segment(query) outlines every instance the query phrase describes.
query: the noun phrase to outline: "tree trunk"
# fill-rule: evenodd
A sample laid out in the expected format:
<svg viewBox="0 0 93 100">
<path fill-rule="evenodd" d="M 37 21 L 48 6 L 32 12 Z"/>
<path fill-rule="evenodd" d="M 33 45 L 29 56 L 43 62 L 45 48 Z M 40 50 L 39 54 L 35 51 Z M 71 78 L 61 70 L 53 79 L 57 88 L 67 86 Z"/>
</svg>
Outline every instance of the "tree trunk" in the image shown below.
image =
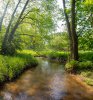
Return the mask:
<svg viewBox="0 0 93 100">
<path fill-rule="evenodd" d="M 69 36 L 69 40 L 70 50 L 70 58 L 72 58 L 73 52 L 72 54 L 73 46 L 72 48 L 73 43 L 72 45 L 72 39 L 71 28 L 68 16 L 66 11 L 65 0 L 63 0 L 63 4 L 64 12 L 65 17 L 67 26 Z"/>
<path fill-rule="evenodd" d="M 27 5 L 28 5 L 29 2 L 29 0 L 27 0 L 18 18 L 17 21 L 15 24 L 12 30 L 11 30 L 11 32 L 9 32 L 9 29 L 8 30 L 7 32 L 9 32 L 10 34 L 8 34 L 6 33 L 5 37 L 6 38 L 5 41 L 4 40 L 2 44 L 1 52 L 2 54 L 10 54 L 10 55 L 13 55 L 15 53 L 15 47 L 14 47 L 14 44 L 12 43 L 12 41 L 14 37 L 15 32 L 18 27 L 19 24 L 20 24 L 20 20 L 25 10 Z M 9 28 L 11 26 L 12 19 L 11 19 L 11 22 L 9 23 Z M 13 14 L 12 16 L 14 16 Z M 16 12 L 16 10 L 15 11 Z M 20 2 L 19 2 L 20 3 Z M 13 13 L 14 14 L 14 13 Z"/>
<path fill-rule="evenodd" d="M 71 53 L 70 58 L 74 60 L 78 60 L 78 37 L 76 33 L 76 19 L 75 6 L 76 1 L 74 0 L 72 0 L 71 5 L 71 25 L 69 19 L 69 18 L 66 11 L 65 0 L 63 0 L 63 5 L 65 17 L 68 31 L 69 36 L 70 48 L 70 55 Z"/>
<path fill-rule="evenodd" d="M 20 23 L 20 20 L 25 10 L 27 5 L 28 5 L 29 1 L 30 0 L 27 0 L 24 6 L 18 19 L 15 25 L 10 33 L 8 40 L 9 43 L 12 41 L 16 30 L 18 27 Z"/>
<path fill-rule="evenodd" d="M 14 18 L 14 16 L 18 7 L 19 3 L 20 5 L 21 0 L 19 0 L 14 10 L 10 20 L 8 26 L 6 30 L 6 32 L 4 36 L 4 37 L 1 48 L 1 52 L 2 54 L 6 54 L 7 50 L 6 52 L 7 48 L 6 50 L 8 41 L 8 36 L 11 25 Z"/>
<path fill-rule="evenodd" d="M 78 60 L 78 38 L 76 32 L 76 16 L 75 7 L 76 1 L 74 0 L 72 0 L 71 7 L 71 30 L 73 43 L 71 44 L 73 44 L 72 55 L 72 59 L 77 60 Z"/>
</svg>

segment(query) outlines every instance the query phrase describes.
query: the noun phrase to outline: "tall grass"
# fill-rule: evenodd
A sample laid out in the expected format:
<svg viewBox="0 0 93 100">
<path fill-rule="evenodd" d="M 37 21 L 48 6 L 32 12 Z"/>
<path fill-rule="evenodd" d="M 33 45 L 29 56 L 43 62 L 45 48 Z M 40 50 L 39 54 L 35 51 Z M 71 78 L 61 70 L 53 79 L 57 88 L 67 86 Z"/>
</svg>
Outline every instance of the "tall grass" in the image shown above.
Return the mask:
<svg viewBox="0 0 93 100">
<path fill-rule="evenodd" d="M 30 54 L 26 53 L 28 54 L 25 53 L 25 54 L 21 52 L 12 57 L 10 56 L 6 56 L 0 55 L 0 82 L 2 82 L 6 80 L 11 80 L 15 77 L 19 75 L 25 68 L 29 67 L 29 68 L 33 66 L 36 66 L 37 64 L 37 60 L 29 53 Z"/>
<path fill-rule="evenodd" d="M 25 55 L 29 54 L 33 56 L 38 56 L 38 53 L 36 51 L 30 50 L 20 50 L 22 51 L 18 50 L 17 53 L 24 54 L 22 55 L 27 54 Z"/>
<path fill-rule="evenodd" d="M 68 52 L 59 52 L 53 51 L 51 52 L 50 52 L 48 56 L 49 56 L 50 59 L 58 60 L 59 62 L 63 61 L 61 62 L 66 61 L 67 61 L 69 53 L 68 55 Z"/>
<path fill-rule="evenodd" d="M 86 60 L 91 61 L 93 62 L 93 51 L 79 51 L 79 60 L 82 61 L 88 61 Z"/>
</svg>

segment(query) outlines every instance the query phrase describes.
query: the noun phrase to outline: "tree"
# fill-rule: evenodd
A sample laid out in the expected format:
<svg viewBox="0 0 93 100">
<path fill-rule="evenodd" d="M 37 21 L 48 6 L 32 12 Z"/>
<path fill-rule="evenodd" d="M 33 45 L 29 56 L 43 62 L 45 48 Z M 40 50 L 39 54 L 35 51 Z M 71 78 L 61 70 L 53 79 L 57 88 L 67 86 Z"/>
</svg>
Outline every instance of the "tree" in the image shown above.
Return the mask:
<svg viewBox="0 0 93 100">
<path fill-rule="evenodd" d="M 69 36 L 70 48 L 71 55 L 71 59 L 78 60 L 78 37 L 76 31 L 76 9 L 75 11 L 76 7 L 76 1 L 75 0 L 71 0 L 71 21 L 69 20 L 70 18 L 69 19 L 66 9 L 67 11 L 66 7 L 66 3 L 65 0 L 63 0 L 63 4 L 65 17 L 68 31 Z"/>
<path fill-rule="evenodd" d="M 27 0 L 15 24 L 11 31 L 9 32 L 9 35 L 6 33 L 4 39 L 5 41 L 3 41 L 3 43 L 2 43 L 1 52 L 2 54 L 14 54 L 15 51 L 15 48 L 12 42 L 13 38 L 14 38 L 14 34 L 15 34 L 16 29 L 17 29 L 20 23 L 20 20 L 25 10 L 27 5 L 28 5 L 29 2 L 29 0 Z M 11 18 L 9 25 L 8 27 L 10 27 L 12 20 L 17 8 L 21 0 L 19 0 L 19 1 L 13 13 L 12 17 Z M 9 29 L 8 30 L 9 31 Z M 5 39 L 6 38 L 6 40 Z M 6 41 L 6 40 L 8 40 Z M 11 52 L 12 51 L 12 52 Z"/>
<path fill-rule="evenodd" d="M 0 22 L 0 31 L 1 33 L 3 21 L 6 14 L 7 10 L 10 0 L 8 0 L 8 1 L 5 8 L 2 16 Z"/>
<path fill-rule="evenodd" d="M 21 0 L 19 0 L 11 16 L 11 18 L 8 25 L 5 33 L 4 38 L 2 42 L 2 47 L 0 48 L 2 48 L 1 52 L 3 53 L 7 52 L 6 49 L 7 51 L 6 46 L 7 48 L 8 38 L 9 32 L 12 22 L 14 18 L 14 16 L 18 7 L 19 3 L 20 5 Z"/>
</svg>

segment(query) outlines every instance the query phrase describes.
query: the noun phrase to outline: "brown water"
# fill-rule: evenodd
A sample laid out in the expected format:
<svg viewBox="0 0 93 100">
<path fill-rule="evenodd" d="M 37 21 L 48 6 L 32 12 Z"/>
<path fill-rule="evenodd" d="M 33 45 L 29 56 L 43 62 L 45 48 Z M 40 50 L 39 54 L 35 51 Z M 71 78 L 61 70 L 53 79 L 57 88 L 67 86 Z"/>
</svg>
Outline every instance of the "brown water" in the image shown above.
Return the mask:
<svg viewBox="0 0 93 100">
<path fill-rule="evenodd" d="M 16 81 L 5 84 L 4 88 L 1 92 L 0 100 L 93 100 L 93 89 L 85 84 L 86 83 L 83 83 L 79 77 L 74 75 L 68 75 L 65 73 L 63 65 L 58 63 L 53 62 L 49 62 L 47 59 L 39 58 L 38 57 L 39 62 L 39 66 L 36 67 L 36 68 L 28 70 L 21 75 Z"/>
</svg>

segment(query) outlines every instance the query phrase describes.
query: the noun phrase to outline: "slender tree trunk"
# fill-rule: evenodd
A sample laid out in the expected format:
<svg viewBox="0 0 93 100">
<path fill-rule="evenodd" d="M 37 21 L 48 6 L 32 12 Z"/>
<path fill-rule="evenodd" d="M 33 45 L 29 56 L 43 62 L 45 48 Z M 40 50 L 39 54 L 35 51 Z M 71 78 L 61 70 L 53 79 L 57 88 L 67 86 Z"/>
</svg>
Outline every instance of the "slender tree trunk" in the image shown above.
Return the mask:
<svg viewBox="0 0 93 100">
<path fill-rule="evenodd" d="M 6 30 L 6 34 L 9 33 L 10 28 L 13 20 L 14 18 L 14 16 L 19 5 L 21 1 L 22 0 L 19 0 L 12 14 L 10 21 Z"/>
<path fill-rule="evenodd" d="M 20 20 L 26 8 L 26 7 L 28 4 L 30 0 L 27 0 L 21 12 L 20 16 L 19 16 L 17 21 L 15 25 L 10 33 L 8 40 L 9 43 L 13 40 L 15 32 L 18 27 L 20 23 Z"/>
<path fill-rule="evenodd" d="M 7 2 L 7 3 L 2 16 L 0 22 L 0 33 L 2 29 L 2 24 L 7 11 L 7 10 L 10 0 Z"/>
<path fill-rule="evenodd" d="M 72 58 L 73 52 L 72 53 L 73 47 L 72 48 L 73 43 L 72 45 L 72 39 L 71 28 L 68 16 L 66 10 L 66 8 L 65 3 L 66 5 L 65 0 L 63 0 L 63 4 L 64 12 L 65 17 L 67 26 L 69 36 L 69 40 L 70 50 L 70 58 Z"/>
<path fill-rule="evenodd" d="M 76 0 L 72 0 L 71 7 L 71 30 L 73 43 L 73 47 L 72 52 L 73 52 L 72 59 L 77 60 L 78 60 L 78 37 L 76 33 L 76 15 L 75 8 Z"/>
</svg>

